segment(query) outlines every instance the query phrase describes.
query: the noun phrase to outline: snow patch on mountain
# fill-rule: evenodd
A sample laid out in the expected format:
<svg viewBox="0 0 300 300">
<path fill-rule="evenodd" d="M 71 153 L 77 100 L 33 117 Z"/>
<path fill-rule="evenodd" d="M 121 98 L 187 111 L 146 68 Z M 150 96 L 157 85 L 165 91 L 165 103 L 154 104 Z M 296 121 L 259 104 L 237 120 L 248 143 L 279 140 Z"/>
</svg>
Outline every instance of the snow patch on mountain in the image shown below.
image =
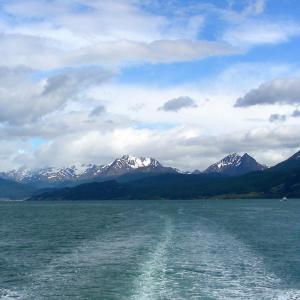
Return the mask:
<svg viewBox="0 0 300 300">
<path fill-rule="evenodd" d="M 116 165 L 120 167 L 128 166 L 129 167 L 133 169 L 144 168 L 144 167 L 155 166 L 161 166 L 161 164 L 156 160 L 152 158 L 148 157 L 136 157 L 128 155 L 125 155 L 119 159 L 117 159 L 109 165 Z"/>
</svg>

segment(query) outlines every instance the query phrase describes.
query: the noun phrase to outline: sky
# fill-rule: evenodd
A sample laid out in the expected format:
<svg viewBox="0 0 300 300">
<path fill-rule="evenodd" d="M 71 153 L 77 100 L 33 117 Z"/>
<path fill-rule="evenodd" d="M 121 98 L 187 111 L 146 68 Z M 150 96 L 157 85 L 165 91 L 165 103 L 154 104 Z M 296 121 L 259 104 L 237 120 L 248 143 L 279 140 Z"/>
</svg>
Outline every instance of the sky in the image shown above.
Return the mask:
<svg viewBox="0 0 300 300">
<path fill-rule="evenodd" d="M 230 153 L 248 153 L 264 164 L 273 165 L 288 157 L 300 149 L 300 63 L 299 59 L 300 41 L 300 0 L 111 0 L 0 0 L 0 169 L 4 171 L 21 167 L 36 168 L 50 166 L 60 167 L 80 163 L 105 164 L 125 154 L 154 157 L 164 164 L 186 170 L 203 169 Z"/>
</svg>

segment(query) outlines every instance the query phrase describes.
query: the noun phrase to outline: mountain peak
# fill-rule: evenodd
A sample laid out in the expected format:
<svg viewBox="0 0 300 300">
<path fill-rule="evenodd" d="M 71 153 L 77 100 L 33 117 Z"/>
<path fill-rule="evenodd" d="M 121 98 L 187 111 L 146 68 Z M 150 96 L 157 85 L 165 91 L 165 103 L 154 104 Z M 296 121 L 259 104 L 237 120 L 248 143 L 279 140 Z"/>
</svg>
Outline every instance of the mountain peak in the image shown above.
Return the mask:
<svg viewBox="0 0 300 300">
<path fill-rule="evenodd" d="M 249 172 L 262 170 L 266 168 L 266 167 L 260 164 L 252 157 L 247 153 L 244 153 L 242 156 L 236 153 L 232 153 L 225 157 L 223 159 L 207 168 L 204 172 L 207 173 L 218 173 L 226 175 L 241 175 Z"/>
<path fill-rule="evenodd" d="M 118 163 L 126 164 L 132 168 L 136 168 L 147 167 L 151 165 L 157 165 L 155 166 L 161 165 L 158 161 L 152 158 L 148 157 L 137 157 L 133 156 L 126 154 L 128 155 L 124 155 L 120 158 L 115 160 L 111 165 Z"/>
<path fill-rule="evenodd" d="M 133 156 L 126 154 L 128 155 L 123 155 L 122 157 L 115 160 L 110 164 L 108 169 L 106 173 L 111 176 L 115 176 L 124 174 L 133 171 L 137 170 L 140 171 L 156 171 L 165 169 L 156 159 L 149 157 L 137 157 Z"/>
</svg>

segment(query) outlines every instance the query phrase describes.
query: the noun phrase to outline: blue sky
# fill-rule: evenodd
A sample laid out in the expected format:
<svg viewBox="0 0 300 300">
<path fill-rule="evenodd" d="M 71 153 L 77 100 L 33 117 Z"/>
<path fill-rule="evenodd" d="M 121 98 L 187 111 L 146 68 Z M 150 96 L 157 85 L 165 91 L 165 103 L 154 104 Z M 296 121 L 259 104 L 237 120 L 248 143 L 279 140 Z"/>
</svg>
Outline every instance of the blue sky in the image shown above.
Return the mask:
<svg viewBox="0 0 300 300">
<path fill-rule="evenodd" d="M 59 166 L 77 163 L 106 163 L 118 156 L 125 154 L 154 156 L 164 164 L 184 169 L 201 169 L 231 152 L 250 153 L 263 163 L 273 165 L 299 149 L 299 119 L 296 112 L 300 109 L 300 75 L 299 60 L 300 38 L 300 2 L 295 0 L 236 0 L 221 1 L 205 0 L 201 1 L 183 0 L 116 0 L 112 1 L 94 0 L 11 0 L 0 2 L 0 54 L 2 58 L 0 65 L 0 132 L 3 146 L 0 153 L 3 169 L 22 167 Z"/>
</svg>

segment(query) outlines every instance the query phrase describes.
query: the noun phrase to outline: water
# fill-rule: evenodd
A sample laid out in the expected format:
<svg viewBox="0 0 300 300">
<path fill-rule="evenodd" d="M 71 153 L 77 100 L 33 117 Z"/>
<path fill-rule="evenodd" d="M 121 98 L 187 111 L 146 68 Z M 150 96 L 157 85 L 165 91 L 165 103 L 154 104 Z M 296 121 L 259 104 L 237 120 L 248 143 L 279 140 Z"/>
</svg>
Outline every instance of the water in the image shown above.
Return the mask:
<svg viewBox="0 0 300 300">
<path fill-rule="evenodd" d="M 300 201 L 294 200 L 286 203 L 275 200 L 227 200 L 225 201 L 123 201 L 59 203 L 0 202 L 0 299 L 161 299 L 300 299 Z"/>
</svg>

